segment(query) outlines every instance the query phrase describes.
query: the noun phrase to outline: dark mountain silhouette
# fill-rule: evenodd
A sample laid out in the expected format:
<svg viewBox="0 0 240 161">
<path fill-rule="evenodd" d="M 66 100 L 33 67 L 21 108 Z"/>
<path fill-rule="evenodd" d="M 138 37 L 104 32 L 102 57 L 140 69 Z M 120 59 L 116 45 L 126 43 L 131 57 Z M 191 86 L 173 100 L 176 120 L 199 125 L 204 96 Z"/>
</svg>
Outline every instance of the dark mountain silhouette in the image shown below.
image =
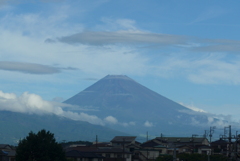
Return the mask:
<svg viewBox="0 0 240 161">
<path fill-rule="evenodd" d="M 64 140 L 67 141 L 76 141 L 80 140 L 87 141 L 94 141 L 97 134 L 100 141 L 108 141 L 117 135 L 127 135 L 127 134 L 101 126 L 97 125 L 93 125 L 89 123 L 81 121 L 76 121 L 68 119 L 54 115 L 38 115 L 32 114 L 32 115 L 20 113 L 5 111 L 0 111 L 0 125 L 1 129 L 0 133 L 1 143 L 16 145 L 18 140 L 27 136 L 30 131 L 37 132 L 42 129 L 48 130 L 54 134 L 57 141 L 60 142 Z"/>
<path fill-rule="evenodd" d="M 162 132 L 170 134 L 176 133 L 189 134 L 193 132 L 203 132 L 204 127 L 200 127 L 199 124 L 207 126 L 208 121 L 207 116 L 201 114 L 187 108 L 155 92 L 145 87 L 128 77 L 123 75 L 108 75 L 91 86 L 74 96 L 63 102 L 68 104 L 77 105 L 82 108 L 92 109 L 86 113 L 95 115 L 103 119 L 108 116 L 114 116 L 119 122 L 119 124 L 109 125 L 110 127 L 127 132 L 136 133 L 144 133 L 147 131 L 151 131 L 155 134 L 159 134 Z M 126 124 L 130 122 L 132 124 Z"/>
</svg>

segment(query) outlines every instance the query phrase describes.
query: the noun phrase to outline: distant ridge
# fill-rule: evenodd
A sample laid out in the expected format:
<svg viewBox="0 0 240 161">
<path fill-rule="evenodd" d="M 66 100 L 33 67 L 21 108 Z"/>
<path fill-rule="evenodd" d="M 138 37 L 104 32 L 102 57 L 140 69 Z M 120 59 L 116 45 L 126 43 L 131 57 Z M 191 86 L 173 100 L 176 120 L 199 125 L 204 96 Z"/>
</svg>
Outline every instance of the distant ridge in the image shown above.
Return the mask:
<svg viewBox="0 0 240 161">
<path fill-rule="evenodd" d="M 93 125 L 89 123 L 81 121 L 76 121 L 54 115 L 40 115 L 30 114 L 32 115 L 20 113 L 7 111 L 0 111 L 0 125 L 1 129 L 0 134 L 1 141 L 0 143 L 3 144 L 17 145 L 18 141 L 23 138 L 27 136 L 30 131 L 36 132 L 42 129 L 48 130 L 54 133 L 55 137 L 58 142 L 62 142 L 63 140 L 68 141 L 75 141 L 79 140 L 88 141 L 94 141 L 97 134 L 100 141 L 108 141 L 112 138 L 117 135 L 127 135 L 129 134 L 114 130 L 98 125 Z"/>
<path fill-rule="evenodd" d="M 144 133 L 148 130 L 153 130 L 154 133 L 158 133 L 165 132 L 172 133 L 172 131 L 179 129 L 186 133 L 187 127 L 190 134 L 190 131 L 198 130 L 203 130 L 203 127 L 196 126 L 194 122 L 199 122 L 206 125 L 207 121 L 207 116 L 193 114 L 197 113 L 163 96 L 149 89 L 130 78 L 125 75 L 107 75 L 89 87 L 63 102 L 70 104 L 90 109 L 92 110 L 87 112 L 89 114 L 95 115 L 103 119 L 108 116 L 112 116 L 118 120 L 119 124 L 111 125 L 108 126 L 116 129 L 120 129 L 125 132 L 140 133 Z M 131 127 L 128 122 L 135 123 Z M 126 126 L 121 126 L 124 122 Z"/>
</svg>

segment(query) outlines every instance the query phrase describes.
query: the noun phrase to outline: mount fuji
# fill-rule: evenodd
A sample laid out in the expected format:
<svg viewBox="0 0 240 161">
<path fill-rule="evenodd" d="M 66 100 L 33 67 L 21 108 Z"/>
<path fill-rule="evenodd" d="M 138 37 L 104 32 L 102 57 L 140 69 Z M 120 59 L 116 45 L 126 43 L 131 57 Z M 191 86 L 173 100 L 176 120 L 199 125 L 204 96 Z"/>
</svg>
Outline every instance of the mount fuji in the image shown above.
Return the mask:
<svg viewBox="0 0 240 161">
<path fill-rule="evenodd" d="M 110 122 L 106 126 L 114 129 L 133 134 L 138 135 L 146 134 L 146 131 L 150 132 L 154 135 L 160 135 L 161 132 L 170 135 L 191 135 L 194 133 L 203 134 L 204 130 L 209 128 L 209 116 L 204 113 L 194 111 L 175 102 L 147 88 L 128 77 L 124 75 L 107 75 L 107 76 L 98 81 L 94 84 L 79 93 L 68 99 L 64 103 L 76 105 L 81 109 L 87 109 L 88 113 L 109 121 Z M 218 121 L 217 119 L 211 119 L 211 122 Z"/>
</svg>

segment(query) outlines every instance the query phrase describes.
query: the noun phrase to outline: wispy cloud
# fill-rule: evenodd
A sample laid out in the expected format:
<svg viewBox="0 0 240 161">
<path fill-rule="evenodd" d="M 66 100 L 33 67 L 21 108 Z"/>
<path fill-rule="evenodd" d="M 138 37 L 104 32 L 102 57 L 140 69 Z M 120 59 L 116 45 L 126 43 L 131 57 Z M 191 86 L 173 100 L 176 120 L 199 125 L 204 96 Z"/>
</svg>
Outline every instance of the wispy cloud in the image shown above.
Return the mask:
<svg viewBox="0 0 240 161">
<path fill-rule="evenodd" d="M 137 43 L 148 44 L 170 45 L 175 45 L 186 44 L 187 39 L 183 36 L 175 35 L 160 34 L 154 33 L 150 33 L 139 31 L 130 31 L 122 30 L 124 31 L 108 32 L 90 32 L 90 31 L 78 33 L 73 35 L 58 38 L 59 41 L 62 42 L 70 44 L 81 44 L 98 45 L 119 44 L 133 44 Z"/>
<path fill-rule="evenodd" d="M 58 73 L 61 71 L 57 68 L 53 67 L 39 64 L 29 63 L 14 62 L 0 61 L 0 70 L 14 71 L 26 73 L 33 74 L 51 74 Z"/>
<path fill-rule="evenodd" d="M 99 46 L 100 45 L 118 45 L 122 44 L 127 45 L 140 45 L 138 44 L 147 45 L 154 45 L 168 47 L 178 49 L 185 49 L 186 52 L 207 53 L 212 52 L 216 52 L 227 53 L 225 52 L 238 53 L 240 50 L 240 41 L 236 40 L 212 39 L 205 39 L 195 38 L 190 36 L 176 35 L 164 34 L 147 32 L 138 30 L 121 30 L 117 31 L 85 31 L 68 36 L 65 36 L 54 39 L 47 38 L 44 42 L 55 42 L 59 41 L 65 43 L 74 45 L 78 44 L 93 45 Z"/>
<path fill-rule="evenodd" d="M 96 81 L 100 79 L 94 78 L 84 78 L 84 80 L 92 81 Z"/>
<path fill-rule="evenodd" d="M 229 52 L 233 53 L 238 54 L 240 50 L 240 41 L 236 40 L 218 39 L 202 39 L 204 40 L 200 40 L 201 45 L 194 47 L 193 46 L 191 50 L 197 52 L 217 52 L 224 53 Z"/>
<path fill-rule="evenodd" d="M 229 58 L 228 55 L 218 53 L 212 54 L 192 55 L 180 55 L 176 53 L 171 55 L 171 57 L 165 57 L 159 62 L 159 66 L 152 69 L 153 71 L 155 70 L 159 72 L 161 77 L 177 77 L 181 76 L 185 77 L 190 81 L 194 83 L 201 84 L 231 84 L 235 85 L 240 84 L 240 58 L 234 55 L 235 59 Z"/>
<path fill-rule="evenodd" d="M 197 18 L 190 23 L 190 24 L 202 22 L 204 21 L 218 17 L 223 14 L 227 12 L 222 8 L 216 7 L 212 7 L 207 9 L 197 16 Z"/>
<path fill-rule="evenodd" d="M 0 17 L 0 28 L 1 38 L 0 43 L 2 66 L 0 70 L 11 71 L 34 74 L 45 74 L 52 75 L 55 73 L 60 73 L 64 70 L 76 70 L 76 74 L 83 74 L 90 78 L 99 77 L 110 73 L 115 74 L 140 75 L 151 75 L 171 78 L 178 77 L 186 79 L 194 83 L 203 84 L 240 84 L 239 67 L 240 60 L 235 53 L 239 53 L 239 41 L 219 39 L 202 39 L 195 37 L 180 35 L 157 33 L 144 30 L 137 26 L 138 21 L 131 19 L 121 19 L 99 18 L 103 25 L 96 24 L 89 29 L 79 22 L 77 23 L 69 23 L 71 17 L 76 11 L 71 10 L 71 6 L 61 3 L 58 7 L 54 7 L 46 11 L 46 13 L 41 12 L 37 13 L 25 13 L 18 15 L 13 13 L 4 15 Z M 228 53 L 234 53 L 234 58 L 227 59 L 216 56 Z M 56 43 L 47 43 L 43 41 L 47 40 L 50 41 Z M 53 66 L 50 64 L 59 64 L 59 66 Z M 10 62 L 14 65 L 7 66 Z M 28 63 L 19 63 L 21 62 L 30 62 Z M 151 48 L 156 46 L 157 48 Z"/>
<path fill-rule="evenodd" d="M 76 68 L 69 67 L 67 68 L 59 68 L 51 66 L 44 65 L 40 64 L 28 63 L 16 62 L 0 61 L 0 70 L 13 71 L 25 73 L 32 74 L 51 74 L 60 73 L 62 69 L 63 70 L 76 70 Z"/>
</svg>

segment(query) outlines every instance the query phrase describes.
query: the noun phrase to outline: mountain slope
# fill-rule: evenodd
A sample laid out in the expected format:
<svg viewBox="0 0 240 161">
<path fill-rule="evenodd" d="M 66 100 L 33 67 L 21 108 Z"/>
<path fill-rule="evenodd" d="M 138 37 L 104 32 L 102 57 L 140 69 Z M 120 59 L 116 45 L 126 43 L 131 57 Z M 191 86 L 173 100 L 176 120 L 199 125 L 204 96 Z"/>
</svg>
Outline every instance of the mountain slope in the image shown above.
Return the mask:
<svg viewBox="0 0 240 161">
<path fill-rule="evenodd" d="M 116 129 L 120 129 L 126 131 L 142 133 L 147 130 L 152 130 L 156 133 L 160 134 L 162 132 L 171 132 L 177 129 L 186 131 L 188 128 L 190 133 L 195 130 L 203 130 L 203 128 L 195 127 L 194 123 L 199 122 L 206 124 L 208 120 L 206 116 L 203 115 L 191 114 L 195 112 L 159 94 L 143 86 L 126 76 L 122 75 L 108 75 L 91 86 L 74 96 L 65 101 L 64 103 L 81 106 L 79 107 L 83 108 L 87 108 L 92 110 L 87 113 L 96 115 L 99 117 L 104 118 L 108 116 L 112 116 L 120 122 L 134 122 L 136 126 L 131 126 L 131 128 L 109 125 L 111 127 Z"/>
</svg>

